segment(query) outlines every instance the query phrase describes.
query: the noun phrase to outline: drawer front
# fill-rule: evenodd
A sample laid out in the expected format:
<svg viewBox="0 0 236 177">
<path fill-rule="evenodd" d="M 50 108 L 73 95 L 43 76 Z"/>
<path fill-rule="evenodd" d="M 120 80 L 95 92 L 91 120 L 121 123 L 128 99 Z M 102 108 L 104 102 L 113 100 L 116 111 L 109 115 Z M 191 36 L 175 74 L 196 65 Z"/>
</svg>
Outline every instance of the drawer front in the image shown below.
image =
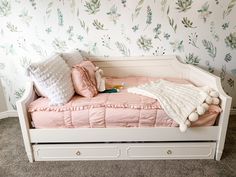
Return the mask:
<svg viewBox="0 0 236 177">
<path fill-rule="evenodd" d="M 85 160 L 94 159 L 115 159 L 119 157 L 120 155 L 120 149 L 116 146 L 112 145 L 114 146 L 108 145 L 110 146 L 102 145 L 35 145 L 33 146 L 34 150 L 35 159 L 36 161 L 51 160 L 77 160 L 82 159 L 80 160 L 87 159 Z"/>
<path fill-rule="evenodd" d="M 107 143 L 101 144 L 63 144 L 33 145 L 34 156 L 36 161 L 48 161 L 71 160 L 115 160 L 150 159 L 213 159 L 215 152 L 215 142 L 209 143 L 199 142 L 197 143 L 117 143 L 111 144 Z"/>
<path fill-rule="evenodd" d="M 168 159 L 168 158 L 173 159 L 212 159 L 214 158 L 215 148 L 215 143 L 163 143 L 157 144 L 149 143 L 151 144 L 134 145 L 130 145 L 127 149 L 127 157 L 128 157 L 132 159 Z"/>
</svg>

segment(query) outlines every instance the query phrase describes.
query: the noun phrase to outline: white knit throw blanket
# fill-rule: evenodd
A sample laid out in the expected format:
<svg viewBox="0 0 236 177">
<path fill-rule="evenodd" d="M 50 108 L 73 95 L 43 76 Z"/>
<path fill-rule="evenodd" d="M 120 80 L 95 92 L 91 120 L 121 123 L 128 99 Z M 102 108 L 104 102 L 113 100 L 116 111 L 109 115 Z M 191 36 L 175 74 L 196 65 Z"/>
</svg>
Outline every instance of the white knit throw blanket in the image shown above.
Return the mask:
<svg viewBox="0 0 236 177">
<path fill-rule="evenodd" d="M 156 99 L 157 99 L 164 110 L 168 116 L 178 123 L 180 126 L 184 124 L 187 124 L 186 121 L 188 117 L 196 108 L 202 104 L 208 95 L 201 89 L 190 84 L 179 84 L 163 80 L 159 80 L 157 81 L 149 83 L 151 84 L 147 84 L 141 85 L 136 87 L 128 88 L 128 92 L 132 93 L 139 94 Z"/>
</svg>

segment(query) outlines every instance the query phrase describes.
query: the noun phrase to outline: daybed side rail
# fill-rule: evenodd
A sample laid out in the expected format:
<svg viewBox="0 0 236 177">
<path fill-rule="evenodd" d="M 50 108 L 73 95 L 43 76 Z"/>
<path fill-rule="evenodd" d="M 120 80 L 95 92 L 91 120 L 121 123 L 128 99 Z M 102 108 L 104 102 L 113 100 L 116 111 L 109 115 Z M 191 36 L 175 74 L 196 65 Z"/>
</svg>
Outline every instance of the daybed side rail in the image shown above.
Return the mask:
<svg viewBox="0 0 236 177">
<path fill-rule="evenodd" d="M 218 138 L 217 133 L 219 130 L 218 126 L 212 126 L 208 127 L 201 127 L 189 128 L 186 133 L 179 132 L 179 128 L 169 127 L 160 127 L 156 128 L 152 127 L 146 128 L 69 128 L 71 129 L 66 128 L 62 128 L 58 129 L 59 128 L 49 129 L 30 129 L 31 142 L 34 143 L 79 143 L 84 142 L 82 143 L 115 142 L 142 142 L 140 141 L 147 142 L 174 142 L 179 141 L 183 142 L 204 141 L 217 141 Z"/>
<path fill-rule="evenodd" d="M 24 143 L 27 155 L 30 162 L 33 162 L 33 156 L 32 149 L 29 132 L 30 126 L 30 122 L 29 115 L 27 109 L 27 105 L 28 107 L 29 103 L 36 99 L 36 94 L 34 91 L 33 86 L 33 82 L 30 82 L 30 81 L 26 83 L 26 87 L 25 92 L 22 98 L 16 102 L 17 109 L 22 133 Z"/>
<path fill-rule="evenodd" d="M 220 78 L 197 67 L 190 65 L 189 64 L 189 68 L 186 74 L 189 80 L 194 81 L 194 83 L 200 86 L 209 86 L 219 92 L 221 102 L 220 106 L 221 106 L 222 111 L 219 118 L 218 124 L 219 128 L 217 144 L 216 151 L 216 160 L 220 160 L 224 147 L 225 140 L 227 129 L 229 118 L 230 110 L 231 106 L 232 98 L 225 93 L 222 87 Z"/>
</svg>

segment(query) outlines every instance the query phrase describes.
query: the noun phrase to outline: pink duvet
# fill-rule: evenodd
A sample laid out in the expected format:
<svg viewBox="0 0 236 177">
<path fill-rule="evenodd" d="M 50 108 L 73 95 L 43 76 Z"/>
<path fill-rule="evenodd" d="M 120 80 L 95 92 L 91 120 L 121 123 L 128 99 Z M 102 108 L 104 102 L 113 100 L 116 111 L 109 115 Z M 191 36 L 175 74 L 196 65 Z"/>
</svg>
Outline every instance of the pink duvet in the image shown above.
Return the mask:
<svg viewBox="0 0 236 177">
<path fill-rule="evenodd" d="M 172 127 L 179 126 L 176 122 L 169 118 L 160 106 L 159 102 L 153 99 L 144 96 L 127 93 L 126 88 L 149 82 L 153 80 L 157 80 L 157 78 L 137 77 L 129 77 L 125 78 L 109 78 L 105 81 L 110 85 L 116 85 L 124 83 L 126 87 L 118 93 L 101 93 L 92 98 L 87 98 L 76 95 L 72 98 L 70 102 L 63 106 L 49 106 L 49 99 L 41 97 L 30 104 L 28 109 L 31 115 L 33 123 L 35 128 L 98 128 L 121 127 Z M 221 109 L 217 106 L 211 105 L 209 111 L 202 116 L 191 126 L 206 126 L 213 125 Z M 189 83 L 188 81 L 176 79 L 168 79 L 166 80 L 182 83 Z"/>
</svg>

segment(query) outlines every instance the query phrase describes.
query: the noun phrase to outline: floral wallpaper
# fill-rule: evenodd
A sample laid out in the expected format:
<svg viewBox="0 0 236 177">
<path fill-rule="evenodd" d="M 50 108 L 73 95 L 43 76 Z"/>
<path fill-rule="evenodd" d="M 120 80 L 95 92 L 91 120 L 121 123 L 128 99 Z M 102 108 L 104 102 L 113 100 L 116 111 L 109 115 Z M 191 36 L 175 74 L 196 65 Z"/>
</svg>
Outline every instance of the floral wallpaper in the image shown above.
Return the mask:
<svg viewBox="0 0 236 177">
<path fill-rule="evenodd" d="M 9 109 L 16 109 L 15 101 L 21 97 L 24 92 L 24 86 L 27 79 L 25 75 L 25 69 L 31 62 L 41 60 L 55 52 L 63 52 L 78 49 L 85 51 L 88 55 L 105 56 L 132 56 L 169 55 L 174 54 L 179 56 L 184 62 L 198 66 L 221 77 L 225 91 L 234 98 L 233 106 L 236 107 L 236 27 L 235 19 L 236 13 L 236 0 L 203 0 L 205 1 L 190 0 L 91 0 L 0 0 L 0 77 L 4 87 Z"/>
</svg>

